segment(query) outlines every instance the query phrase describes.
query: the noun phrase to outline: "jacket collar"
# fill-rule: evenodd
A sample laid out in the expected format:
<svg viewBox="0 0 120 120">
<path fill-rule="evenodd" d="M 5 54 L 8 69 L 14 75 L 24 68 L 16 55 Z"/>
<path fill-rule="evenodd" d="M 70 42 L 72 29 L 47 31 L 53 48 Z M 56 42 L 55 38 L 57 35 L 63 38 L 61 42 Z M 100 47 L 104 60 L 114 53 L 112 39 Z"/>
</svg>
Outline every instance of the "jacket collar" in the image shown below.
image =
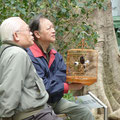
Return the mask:
<svg viewBox="0 0 120 120">
<path fill-rule="evenodd" d="M 2 44 L 2 45 L 11 46 L 16 46 L 21 48 L 25 50 L 26 52 L 27 50 L 26 49 L 21 46 L 20 46 L 14 42 L 13 41 L 5 40 L 7 41 L 3 41 Z"/>
<path fill-rule="evenodd" d="M 5 40 L 7 41 L 3 41 L 2 44 L 5 44 L 13 46 L 17 46 L 23 48 L 15 43 L 16 42 Z"/>
<path fill-rule="evenodd" d="M 33 45 L 30 47 L 29 48 L 33 54 L 34 57 L 42 57 L 42 56 L 46 58 L 45 54 L 44 54 L 40 48 L 36 45 L 36 43 L 33 44 L 35 45 Z M 53 49 L 51 49 L 50 52 L 50 54 L 56 54 L 58 52 Z"/>
</svg>

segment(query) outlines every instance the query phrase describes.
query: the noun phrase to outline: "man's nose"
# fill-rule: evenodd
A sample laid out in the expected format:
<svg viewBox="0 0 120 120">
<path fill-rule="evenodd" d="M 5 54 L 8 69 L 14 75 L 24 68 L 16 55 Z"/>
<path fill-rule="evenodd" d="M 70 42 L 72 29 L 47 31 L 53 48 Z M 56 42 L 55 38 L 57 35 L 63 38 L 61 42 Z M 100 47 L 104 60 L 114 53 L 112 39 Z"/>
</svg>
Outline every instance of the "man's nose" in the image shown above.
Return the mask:
<svg viewBox="0 0 120 120">
<path fill-rule="evenodd" d="M 56 32 L 54 28 L 52 28 L 52 32 L 56 33 L 54 32 Z"/>
<path fill-rule="evenodd" d="M 32 31 L 31 33 L 30 31 L 30 35 L 33 35 Z"/>
</svg>

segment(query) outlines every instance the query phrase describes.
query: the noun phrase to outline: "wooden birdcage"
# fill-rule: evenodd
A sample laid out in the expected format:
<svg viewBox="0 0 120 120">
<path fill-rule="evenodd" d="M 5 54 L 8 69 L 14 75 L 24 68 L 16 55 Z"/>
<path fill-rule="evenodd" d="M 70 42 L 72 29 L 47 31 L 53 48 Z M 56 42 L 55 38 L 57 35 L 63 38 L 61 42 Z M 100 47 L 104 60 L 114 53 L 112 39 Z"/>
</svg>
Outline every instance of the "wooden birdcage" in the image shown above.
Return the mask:
<svg viewBox="0 0 120 120">
<path fill-rule="evenodd" d="M 67 67 L 66 76 L 67 74 L 66 78 L 67 82 L 77 83 L 81 83 L 85 85 L 90 85 L 96 82 L 97 80 L 98 63 L 98 54 L 96 50 L 90 49 L 85 49 L 81 48 L 83 49 L 72 49 L 68 50 L 67 55 Z M 82 45 L 83 45 L 83 41 L 82 40 Z M 81 46 L 83 47 L 85 46 Z"/>
</svg>

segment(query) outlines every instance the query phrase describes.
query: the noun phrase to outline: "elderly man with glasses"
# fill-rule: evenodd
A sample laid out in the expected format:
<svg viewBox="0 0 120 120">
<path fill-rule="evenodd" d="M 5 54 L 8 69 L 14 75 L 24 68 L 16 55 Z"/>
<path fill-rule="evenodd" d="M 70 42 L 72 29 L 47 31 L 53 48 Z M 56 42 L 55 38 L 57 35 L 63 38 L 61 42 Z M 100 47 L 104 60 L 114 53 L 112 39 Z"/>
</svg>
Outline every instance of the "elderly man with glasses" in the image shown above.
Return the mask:
<svg viewBox="0 0 120 120">
<path fill-rule="evenodd" d="M 43 109 L 44 109 L 48 108 L 46 103 L 47 103 L 49 97 L 48 94 L 45 89 L 43 82 L 43 80 L 38 76 L 36 71 L 28 55 L 25 50 L 25 48 L 29 47 L 34 44 L 32 34 L 29 29 L 29 27 L 21 18 L 17 17 L 11 17 L 5 20 L 4 20 L 0 27 L 0 37 L 2 44 L 0 47 L 0 120 L 36 120 L 41 120 L 37 114 Z M 46 116 L 45 120 L 62 120 L 60 119 L 52 119 L 47 116 Z"/>
</svg>

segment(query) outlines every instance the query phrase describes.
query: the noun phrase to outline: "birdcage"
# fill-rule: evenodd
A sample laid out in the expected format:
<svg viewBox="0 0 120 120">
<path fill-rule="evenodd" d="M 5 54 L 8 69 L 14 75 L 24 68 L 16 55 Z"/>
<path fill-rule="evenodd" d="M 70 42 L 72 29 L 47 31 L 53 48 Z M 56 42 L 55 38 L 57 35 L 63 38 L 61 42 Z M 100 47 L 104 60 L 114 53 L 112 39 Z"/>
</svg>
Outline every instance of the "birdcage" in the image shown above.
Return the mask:
<svg viewBox="0 0 120 120">
<path fill-rule="evenodd" d="M 98 54 L 96 50 L 90 49 L 70 49 L 69 51 L 68 49 L 67 56 L 67 61 L 66 65 L 67 63 L 66 78 L 67 82 L 77 83 L 81 83 L 85 85 L 90 85 L 96 82 L 97 80 L 98 63 Z"/>
</svg>

